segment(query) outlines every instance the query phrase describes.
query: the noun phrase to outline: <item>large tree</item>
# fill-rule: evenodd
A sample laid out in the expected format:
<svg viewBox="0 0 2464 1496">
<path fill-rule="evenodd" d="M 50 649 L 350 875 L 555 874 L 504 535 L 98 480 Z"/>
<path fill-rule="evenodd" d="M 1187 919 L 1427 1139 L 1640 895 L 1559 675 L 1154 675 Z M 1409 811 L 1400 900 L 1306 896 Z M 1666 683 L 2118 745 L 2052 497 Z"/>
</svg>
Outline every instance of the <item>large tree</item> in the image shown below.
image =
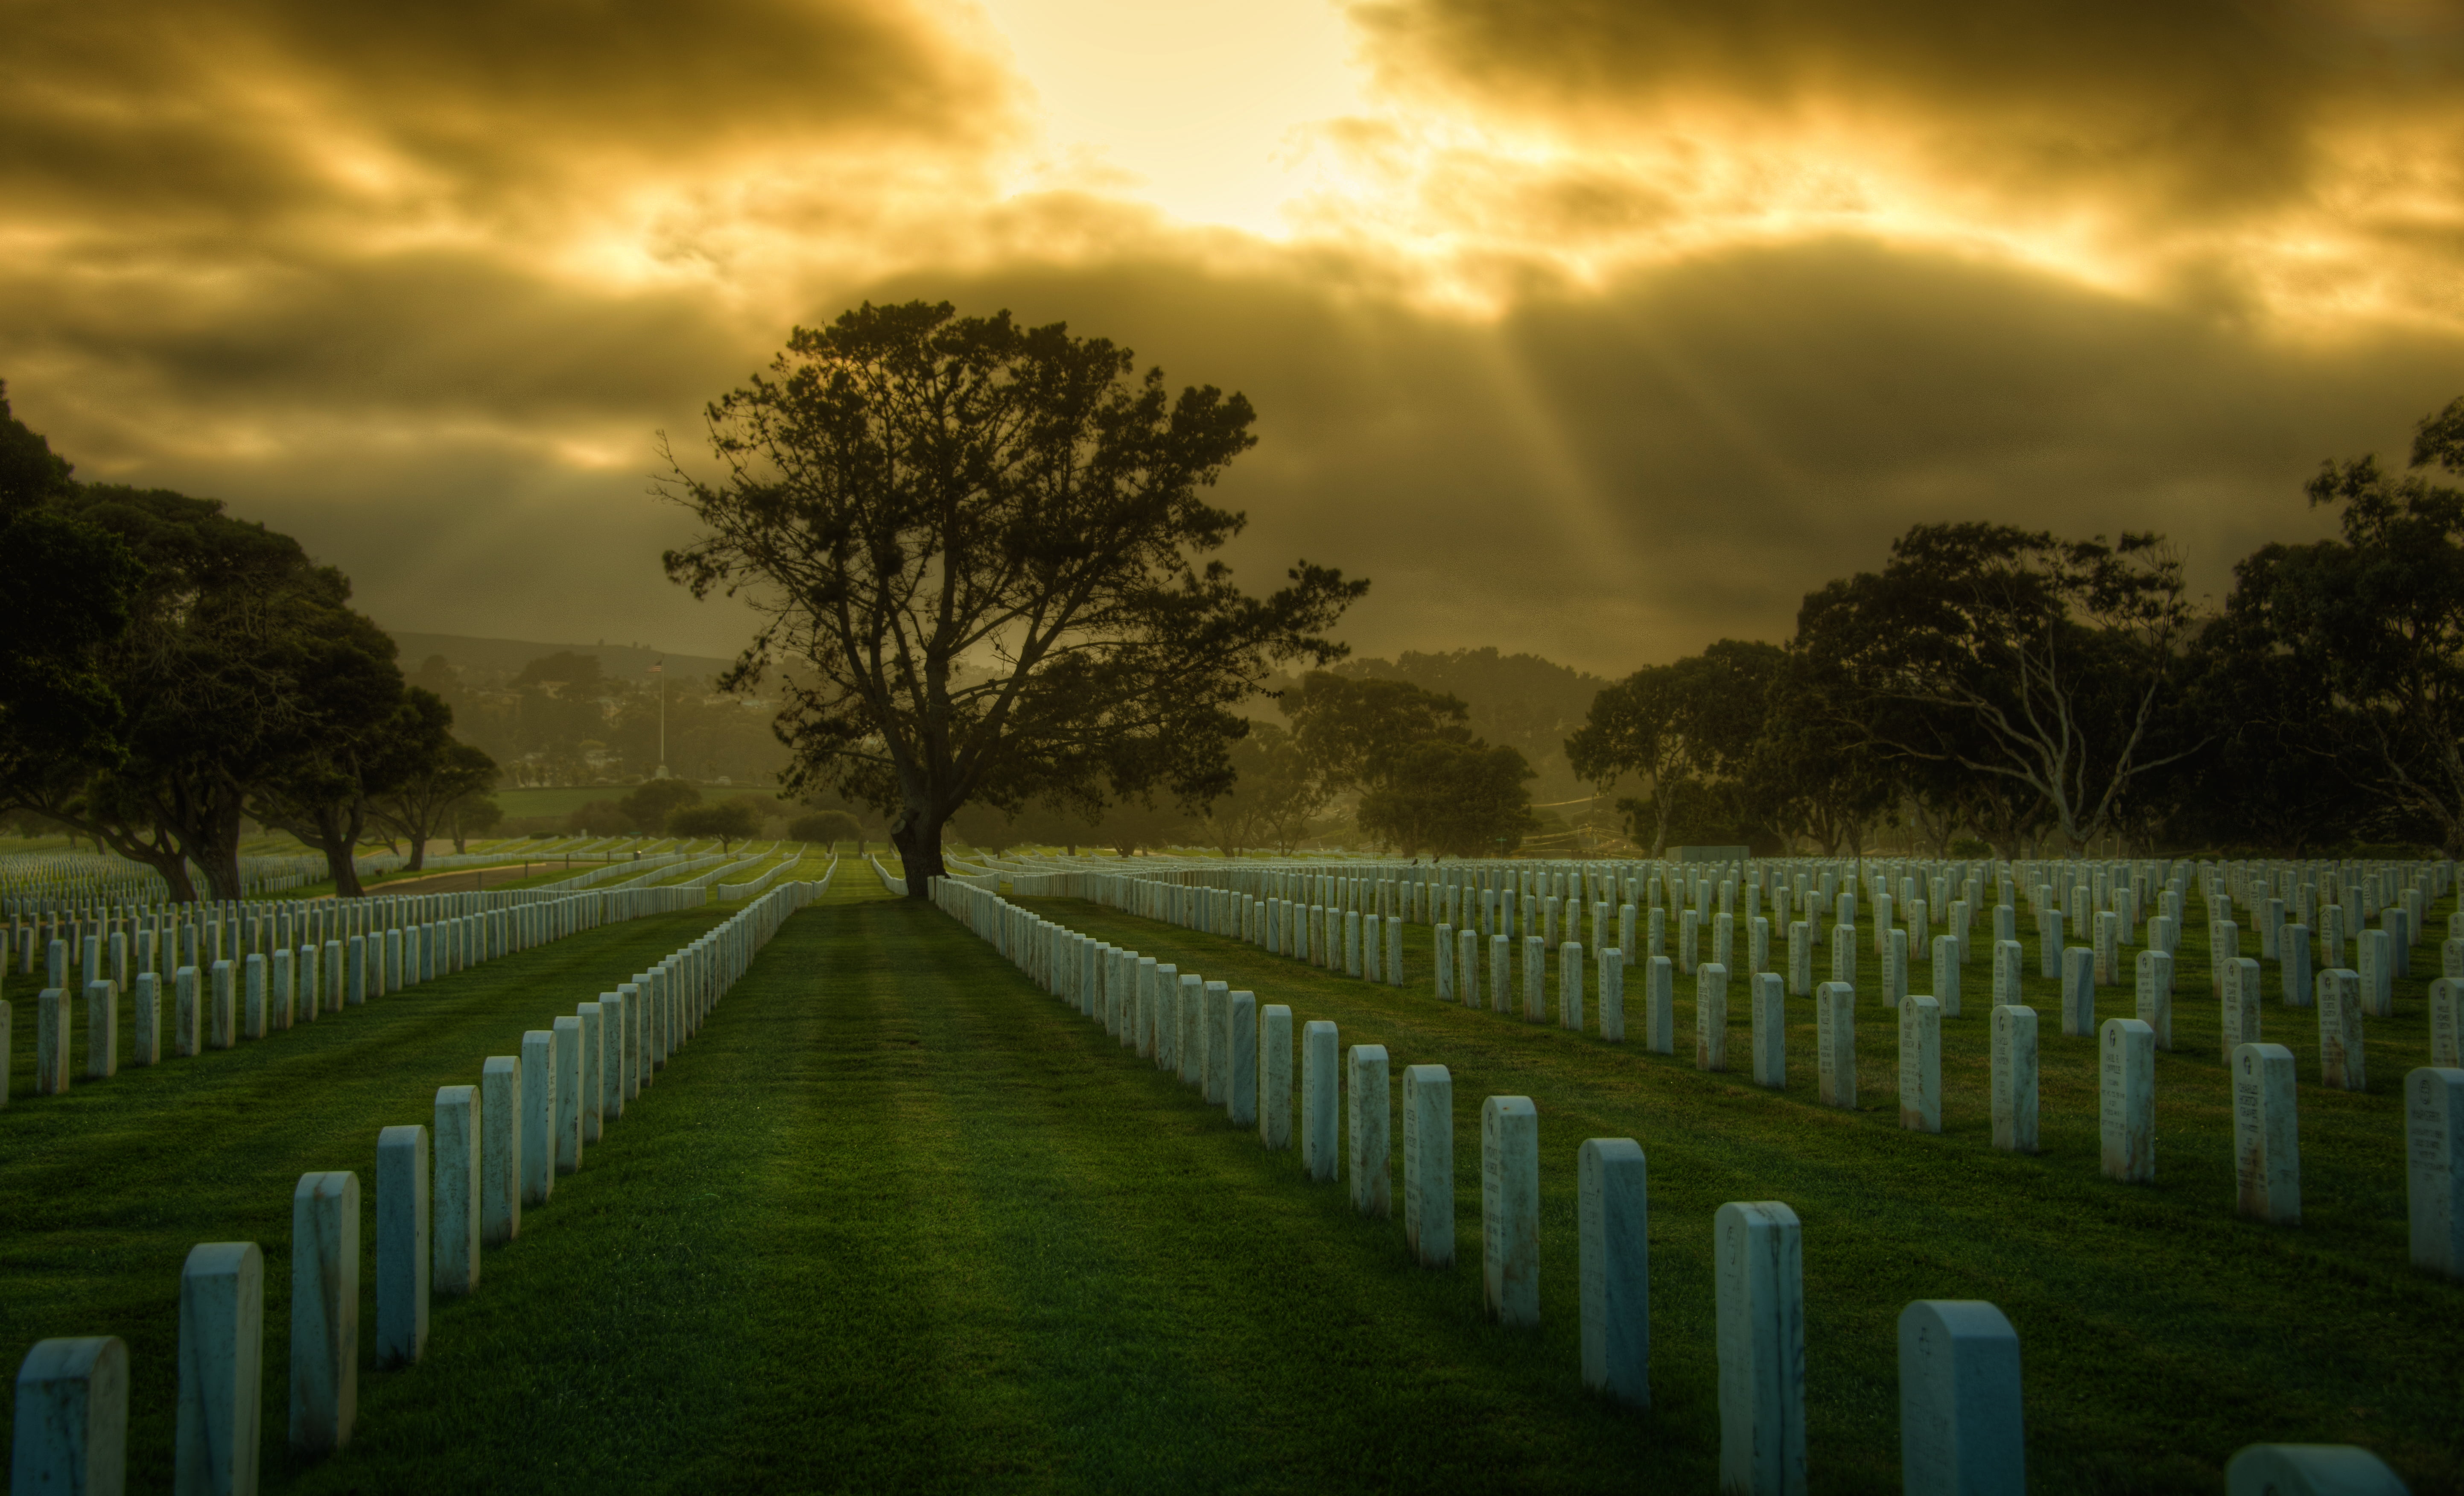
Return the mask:
<svg viewBox="0 0 2464 1496">
<path fill-rule="evenodd" d="M 1852 740 L 2007 782 L 2012 804 L 2042 801 L 2046 821 L 2078 849 L 2110 830 L 2138 781 L 2203 745 L 2168 732 L 2163 717 L 2180 705 L 2184 644 L 2195 624 L 2178 559 L 2154 534 L 2074 541 L 1996 523 L 1918 524 L 1896 541 L 1882 572 L 1859 574 L 1810 595 L 1800 612 L 1796 646 L 1811 668 L 1839 681 L 1840 727 Z"/>
<path fill-rule="evenodd" d="M 1249 403 L 1207 385 L 1170 394 L 1159 368 L 1134 378 L 1132 353 L 1110 342 L 920 302 L 851 310 L 825 329 L 797 328 L 770 371 L 709 406 L 706 424 L 720 472 L 705 479 L 671 462 L 662 491 L 693 511 L 704 533 L 665 559 L 670 576 L 703 595 L 744 595 L 766 620 L 722 687 L 747 687 L 780 665 L 778 732 L 794 752 L 790 789 L 832 786 L 887 813 L 913 896 L 943 869 L 941 830 L 953 813 L 976 801 L 1013 809 L 1035 798 L 1092 804 L 1160 786 L 1194 806 L 1229 786 L 1228 745 L 1244 728 L 1230 710 L 1287 659 L 1333 660 L 1344 649 L 1322 635 L 1367 584 L 1304 561 L 1271 596 L 1245 595 L 1213 553 L 1243 529 L 1244 517 L 1207 503 L 1203 493 L 1254 439 Z"/>
<path fill-rule="evenodd" d="M 58 788 L 41 808 L 162 873 L 178 899 L 196 896 L 187 867 L 201 868 L 215 897 L 241 896 L 237 846 L 249 801 L 286 781 L 298 788 L 315 776 L 327 735 L 393 709 L 403 688 L 388 638 L 348 605 L 350 584 L 339 570 L 317 565 L 292 538 L 226 516 L 222 502 L 167 492 L 94 484 L 64 501 L 77 517 L 120 539 L 143 568 L 134 618 L 126 633 L 104 653 L 105 670 L 126 713 L 114 761 L 87 780 Z"/>
<path fill-rule="evenodd" d="M 405 770 L 374 796 L 371 808 L 376 822 L 389 833 L 401 835 L 409 846 L 408 869 L 424 869 L 428 841 L 441 834 L 451 834 L 458 853 L 475 823 L 487 817 L 473 808 L 496 783 L 500 772 L 495 759 L 482 749 L 452 737 L 453 710 L 434 691 L 413 684 L 404 692 L 403 714 L 411 725 L 408 737 L 417 749 Z"/>
<path fill-rule="evenodd" d="M 1771 695 L 1786 661 L 1780 647 L 1750 641 L 1721 640 L 1697 656 L 1641 670 L 1596 694 L 1585 722 L 1565 743 L 1569 760 L 1577 775 L 1606 791 L 1629 774 L 1639 780 L 1650 795 L 1620 801 L 1636 841 L 1648 841 L 1654 858 L 1664 851 L 1671 829 L 1689 818 L 1688 802 L 1713 802 L 1746 771 L 1760 739 Z M 1693 812 L 1697 825 L 1708 818 Z"/>
<path fill-rule="evenodd" d="M 110 534 L 77 517 L 70 508 L 77 492 L 70 465 L 12 414 L 0 382 L 0 804 L 55 803 L 79 784 L 92 766 L 115 760 L 124 712 L 107 667 L 107 651 L 125 632 L 133 615 L 141 569 L 128 549 Z"/>
<path fill-rule="evenodd" d="M 1427 852 L 1435 856 L 1502 856 L 1511 853 L 1538 824 L 1525 783 L 1535 776 L 1521 753 L 1512 747 L 1432 737 L 1402 748 L 1392 771 L 1361 796 L 1356 820 L 1362 831 L 1405 852 Z"/>
<path fill-rule="evenodd" d="M 2464 491 L 2431 481 L 2428 469 L 2464 474 L 2464 397 L 2421 422 L 2407 472 L 2385 472 L 2372 456 L 2324 466 L 2307 487 L 2311 503 L 2339 511 L 2340 538 L 2306 545 L 2269 545 L 2240 563 L 2226 611 L 2239 650 L 2258 666 L 2271 657 L 2286 662 L 2299 683 L 2321 688 L 2306 723 L 2295 718 L 2305 698 L 2298 693 L 2271 713 L 2318 771 L 2357 776 L 2384 820 L 2432 826 L 2452 855 L 2464 853 Z M 2338 766 L 2340 754 L 2354 748 L 2364 761 Z"/>
<path fill-rule="evenodd" d="M 1405 750 L 1426 740 L 1470 741 L 1465 702 L 1399 679 L 1352 677 L 1315 670 L 1280 693 L 1279 707 L 1293 723 L 1293 736 L 1302 759 L 1329 796 L 1384 785 L 1399 771 Z"/>
</svg>

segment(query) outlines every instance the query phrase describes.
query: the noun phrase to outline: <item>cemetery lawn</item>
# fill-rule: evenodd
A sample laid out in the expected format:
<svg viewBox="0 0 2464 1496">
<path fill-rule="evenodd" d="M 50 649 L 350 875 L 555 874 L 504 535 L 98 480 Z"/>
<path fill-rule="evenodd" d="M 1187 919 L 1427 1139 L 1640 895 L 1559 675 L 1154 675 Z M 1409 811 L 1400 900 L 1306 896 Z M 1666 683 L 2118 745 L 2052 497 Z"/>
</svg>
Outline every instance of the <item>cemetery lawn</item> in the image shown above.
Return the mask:
<svg viewBox="0 0 2464 1496">
<path fill-rule="evenodd" d="M 1898 1130 L 1885 1009 L 1860 1003 L 1861 1111 L 1814 1104 L 1810 1003 L 1793 1001 L 1792 1083 L 1783 1096 L 1692 1069 L 1690 983 L 1679 982 L 1680 1057 L 1430 1001 L 1425 928 L 1413 929 L 1408 987 L 1375 988 L 1237 944 L 1066 900 L 1031 901 L 1050 916 L 1341 1025 L 1343 1042 L 1386 1044 L 1393 1067 L 1443 1062 L 1454 1073 L 1458 1265 L 1432 1272 L 1409 1265 L 1398 1221 L 1362 1220 L 1324 1185 L 1039 990 L 937 910 L 880 896 L 868 869 L 845 863 L 827 900 L 792 917 L 690 1045 L 508 1246 L 490 1251 L 476 1296 L 437 1302 L 426 1361 L 409 1371 L 361 1371 L 359 1430 L 342 1455 L 298 1469 L 286 1457 L 290 1187 L 302 1170 L 355 1167 L 369 1189 L 379 1127 L 429 1120 L 432 1091 L 710 923 L 712 913 L 629 921 L 387 999 L 268 1044 L 140 1072 L 0 1111 L 0 1356 L 49 1334 L 118 1332 L 133 1347 L 132 1489 L 168 1488 L 179 1261 L 196 1241 L 254 1239 L 267 1249 L 266 1488 L 296 1491 L 998 1489 L 1247 1491 L 1712 1489 L 1718 1441 L 1709 1221 L 1726 1199 L 1785 1199 L 1805 1221 L 1811 1482 L 1817 1492 L 1899 1489 L 1895 1315 L 1915 1297 L 1992 1299 L 2022 1337 L 2032 1488 L 2039 1492 L 2220 1490 L 2223 1460 L 2257 1439 L 2367 1443 L 2425 1493 L 2464 1485 L 2464 1290 L 2407 1268 L 2396 1083 L 2427 1045 L 2416 979 L 2370 1033 L 2371 1093 L 2329 1096 L 2315 1088 L 2315 1017 L 2268 1006 L 2270 1039 L 2300 1032 L 2304 1226 L 2267 1228 L 2233 1217 L 2225 1088 L 2200 950 L 2184 948 L 2174 1052 L 2158 1060 L 2158 1184 L 2124 1188 L 2097 1176 L 2093 1047 L 2043 1012 L 2044 1155 L 2021 1158 L 1990 1149 L 1982 1001 L 1945 1024 L 1945 1136 Z M 1588 1136 L 1636 1136 L 1651 1159 L 1654 1410 L 1617 1408 L 1579 1386 L 1574 1150 Z M 1478 1106 L 1496 1092 L 1534 1098 L 1542 1142 L 1542 1328 L 1508 1332 L 1481 1314 Z M 373 1202 L 363 1216 L 362 1347 L 374 1342 Z"/>
</svg>

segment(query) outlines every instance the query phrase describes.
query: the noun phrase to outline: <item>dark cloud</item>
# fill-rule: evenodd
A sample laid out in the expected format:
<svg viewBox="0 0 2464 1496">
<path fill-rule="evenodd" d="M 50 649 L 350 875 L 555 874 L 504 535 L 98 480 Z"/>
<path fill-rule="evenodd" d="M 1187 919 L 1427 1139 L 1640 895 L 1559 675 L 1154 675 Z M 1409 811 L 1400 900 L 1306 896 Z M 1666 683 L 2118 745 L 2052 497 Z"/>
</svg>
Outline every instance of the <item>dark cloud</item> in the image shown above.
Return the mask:
<svg viewBox="0 0 2464 1496">
<path fill-rule="evenodd" d="M 1582 135 L 1620 120 L 1690 128 L 1710 139 L 1740 123 L 1817 134 L 1844 124 L 1903 138 L 1970 189 L 1989 186 L 2013 195 L 2128 192 L 2139 210 L 2191 214 L 2270 205 L 2311 190 L 2323 159 L 2319 133 L 2362 114 L 2391 118 L 2431 105 L 2451 112 L 2464 63 L 2464 13 L 2445 0 L 2025 0 L 1985 6 L 1951 0 L 1396 0 L 1355 10 L 1378 41 L 1374 54 L 1394 87 L 1428 95 L 1466 95 Z"/>
<path fill-rule="evenodd" d="M 851 0 L 525 0 L 404 5 L 281 0 L 208 4 L 186 0 L 108 0 L 94 6 L 12 6 L 0 63 L 0 189 L 21 220 L 75 211 L 81 231 L 115 223 L 174 225 L 192 232 L 263 232 L 279 218 L 357 205 L 421 215 L 432 231 L 439 214 L 518 218 L 577 193 L 602 196 L 753 154 L 976 140 L 1006 126 L 1012 102 L 1002 75 L 902 7 Z"/>
</svg>

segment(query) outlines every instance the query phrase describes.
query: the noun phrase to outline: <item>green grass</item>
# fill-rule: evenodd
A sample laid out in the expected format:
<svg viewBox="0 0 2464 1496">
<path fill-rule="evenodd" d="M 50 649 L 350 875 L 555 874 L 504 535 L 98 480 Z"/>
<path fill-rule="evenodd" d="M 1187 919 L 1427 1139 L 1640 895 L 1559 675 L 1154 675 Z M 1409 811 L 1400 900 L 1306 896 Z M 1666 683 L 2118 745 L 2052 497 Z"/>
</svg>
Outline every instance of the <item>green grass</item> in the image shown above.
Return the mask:
<svg viewBox="0 0 2464 1496">
<path fill-rule="evenodd" d="M 476 1296 L 438 1302 L 428 1359 L 414 1370 L 362 1374 L 360 1431 L 343 1455 L 298 1470 L 285 1457 L 289 1190 L 302 1170 L 352 1166 L 371 1182 L 377 1129 L 429 1118 L 432 1090 L 710 922 L 711 914 L 636 920 L 386 999 L 275 1041 L 140 1072 L 0 1111 L 0 1357 L 49 1334 L 116 1331 L 132 1341 L 134 1488 L 167 1485 L 179 1261 L 196 1241 L 254 1239 L 268 1249 L 267 1487 L 301 1491 L 977 1489 L 1708 1489 L 1717 1450 L 1709 1220 L 1725 1199 L 1783 1199 L 1805 1220 L 1813 1484 L 1817 1491 L 1898 1488 L 1895 1314 L 1913 1297 L 1991 1298 L 2022 1334 L 2034 1490 L 2213 1490 L 2230 1451 L 2257 1439 L 2348 1441 L 2379 1448 L 2423 1493 L 2458 1487 L 2460 1289 L 2404 1266 L 2402 1178 L 2391 1092 L 2421 1026 L 2417 998 L 2371 1029 L 2373 1094 L 2302 1093 L 2306 1225 L 2284 1231 L 2233 1218 L 2221 1070 L 2200 961 L 2186 958 L 2176 1053 L 2159 1060 L 2157 1185 L 2123 1188 L 2097 1177 L 2089 1042 L 2044 1038 L 2046 1153 L 2031 1159 L 1992 1152 L 1983 1111 L 1983 1004 L 1946 1025 L 1947 1135 L 1898 1130 L 1883 1010 L 1868 1001 L 1859 1045 L 1868 1111 L 1815 1107 L 1804 1024 L 1785 1096 L 1566 1031 L 1353 981 L 1238 945 L 1063 900 L 1035 907 L 1390 1047 L 1394 1065 L 1444 1062 L 1455 1073 L 1458 1265 L 1431 1273 L 1408 1264 L 1398 1222 L 1357 1218 L 1341 1185 L 1321 1185 L 1017 975 L 983 943 L 845 868 L 828 900 L 794 917 L 671 1068 L 487 1267 Z M 1591 1135 L 1636 1135 L 1651 1155 L 1655 1409 L 1614 1408 L 1579 1388 L 1573 1181 L 1575 1145 Z M 1508 1332 L 1480 1313 L 1478 1105 L 1493 1092 L 1532 1095 L 1543 1127 L 1542 1328 Z M 363 1345 L 373 1337 L 373 1243 L 364 1246 Z"/>
</svg>

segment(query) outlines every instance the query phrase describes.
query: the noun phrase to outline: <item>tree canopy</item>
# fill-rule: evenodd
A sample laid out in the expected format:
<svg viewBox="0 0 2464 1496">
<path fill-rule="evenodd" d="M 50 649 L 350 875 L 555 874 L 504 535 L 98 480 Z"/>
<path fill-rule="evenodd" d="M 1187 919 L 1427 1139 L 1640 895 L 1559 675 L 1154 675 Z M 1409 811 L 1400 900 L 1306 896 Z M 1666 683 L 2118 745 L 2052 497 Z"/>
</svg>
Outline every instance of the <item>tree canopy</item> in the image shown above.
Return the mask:
<svg viewBox="0 0 2464 1496">
<path fill-rule="evenodd" d="M 779 666 L 780 734 L 795 754 L 789 788 L 833 787 L 886 813 L 914 897 L 940 872 L 942 825 L 971 802 L 1015 810 L 1035 798 L 1088 805 L 1160 788 L 1195 806 L 1230 787 L 1229 746 L 1244 730 L 1231 710 L 1286 660 L 1339 658 L 1344 649 L 1323 635 L 1367 584 L 1303 561 L 1265 597 L 1243 593 L 1215 553 L 1243 529 L 1243 516 L 1207 503 L 1205 492 L 1255 439 L 1249 402 L 1208 385 L 1170 392 L 1159 368 L 1135 377 L 1133 354 L 1106 341 L 920 302 L 850 310 L 826 328 L 797 328 L 768 374 L 714 401 L 705 414 L 718 473 L 704 479 L 674 462 L 662 489 L 701 521 L 702 535 L 666 557 L 668 573 L 697 595 L 741 594 L 765 615 L 762 628 L 723 686 L 746 687 Z"/>
</svg>

